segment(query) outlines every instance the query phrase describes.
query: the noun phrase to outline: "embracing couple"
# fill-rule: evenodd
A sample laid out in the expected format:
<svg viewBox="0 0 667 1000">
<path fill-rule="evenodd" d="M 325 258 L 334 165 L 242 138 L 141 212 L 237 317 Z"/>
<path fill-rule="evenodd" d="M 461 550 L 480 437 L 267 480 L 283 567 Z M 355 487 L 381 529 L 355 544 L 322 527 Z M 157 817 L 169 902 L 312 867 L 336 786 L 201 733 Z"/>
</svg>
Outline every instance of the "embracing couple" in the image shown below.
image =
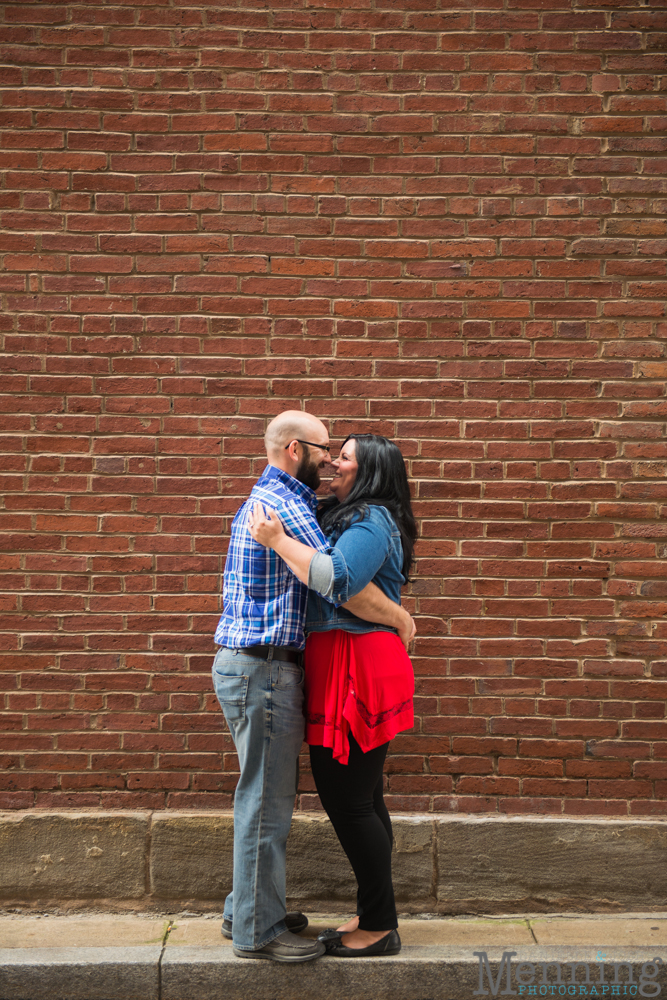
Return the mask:
<svg viewBox="0 0 667 1000">
<path fill-rule="evenodd" d="M 396 954 L 401 948 L 391 876 L 392 826 L 383 798 L 383 767 L 390 739 L 413 724 L 414 674 L 406 650 L 414 634 L 414 622 L 400 604 L 400 591 L 411 568 L 416 531 L 404 461 L 398 447 L 383 437 L 369 434 L 349 435 L 337 459 L 331 462 L 328 432 L 320 419 L 300 411 L 285 411 L 270 422 L 265 437 L 268 465 L 233 520 L 224 577 L 224 610 L 214 638 L 220 646 L 213 664 L 214 687 L 239 755 L 240 779 L 235 793 L 233 889 L 225 902 L 222 930 L 238 956 L 301 963 L 325 954 L 346 957 Z M 324 931 L 317 940 L 297 936 L 309 923 L 302 913 L 286 913 L 285 856 L 295 797 L 298 755 L 305 734 L 317 791 L 358 881 L 356 915 L 340 928 Z M 317 503 L 321 469 L 330 464 L 334 472 L 330 496 Z"/>
</svg>

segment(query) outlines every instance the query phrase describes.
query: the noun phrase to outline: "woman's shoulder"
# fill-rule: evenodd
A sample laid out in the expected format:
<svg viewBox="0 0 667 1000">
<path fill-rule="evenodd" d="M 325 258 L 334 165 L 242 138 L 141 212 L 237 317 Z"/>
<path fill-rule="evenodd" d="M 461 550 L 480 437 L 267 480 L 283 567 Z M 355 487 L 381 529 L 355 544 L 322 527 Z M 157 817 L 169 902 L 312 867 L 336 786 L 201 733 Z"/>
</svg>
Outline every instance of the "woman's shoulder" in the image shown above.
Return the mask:
<svg viewBox="0 0 667 1000">
<path fill-rule="evenodd" d="M 359 529 L 363 530 L 371 526 L 378 531 L 384 530 L 388 535 L 400 537 L 400 532 L 394 517 L 386 506 L 369 502 L 362 499 L 358 503 L 354 512 L 351 516 L 351 523 L 348 523 L 342 531 L 339 524 L 325 529 L 329 544 L 336 544 L 339 539 L 350 530 Z"/>
<path fill-rule="evenodd" d="M 400 534 L 395 520 L 388 508 L 382 505 L 368 504 L 367 511 L 364 518 L 368 520 L 375 525 L 383 527 L 392 534 Z"/>
</svg>

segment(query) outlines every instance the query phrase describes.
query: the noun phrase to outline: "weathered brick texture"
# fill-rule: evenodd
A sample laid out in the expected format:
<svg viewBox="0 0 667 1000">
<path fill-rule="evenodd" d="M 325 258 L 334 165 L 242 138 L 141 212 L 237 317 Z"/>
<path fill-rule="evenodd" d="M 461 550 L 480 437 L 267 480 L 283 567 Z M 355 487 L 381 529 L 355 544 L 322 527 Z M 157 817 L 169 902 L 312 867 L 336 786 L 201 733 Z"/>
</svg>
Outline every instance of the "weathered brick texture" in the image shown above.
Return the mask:
<svg viewBox="0 0 667 1000">
<path fill-rule="evenodd" d="M 229 520 L 263 464 L 261 438 L 267 419 L 284 408 L 304 405 L 327 420 L 336 443 L 352 428 L 380 431 L 398 441 L 408 461 L 421 530 L 418 572 L 405 600 L 420 619 L 415 657 L 418 724 L 394 742 L 387 785 L 393 809 L 652 815 L 667 814 L 667 543 L 666 170 L 665 5 L 659 0 L 275 0 L 92 0 L 58 3 L 6 2 L 0 27 L 0 207 L 2 379 L 2 693 L 0 806 L 228 807 L 237 765 L 211 690 L 209 673 Z M 313 806 L 312 782 L 304 772 L 301 807 Z"/>
</svg>

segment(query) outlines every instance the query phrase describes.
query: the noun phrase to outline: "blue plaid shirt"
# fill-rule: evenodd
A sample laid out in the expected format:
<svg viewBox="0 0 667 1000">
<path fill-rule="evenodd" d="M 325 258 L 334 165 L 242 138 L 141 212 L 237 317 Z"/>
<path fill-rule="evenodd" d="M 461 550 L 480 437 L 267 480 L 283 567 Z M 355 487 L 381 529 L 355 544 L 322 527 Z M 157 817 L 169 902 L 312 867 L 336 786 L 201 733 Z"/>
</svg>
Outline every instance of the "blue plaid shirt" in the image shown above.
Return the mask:
<svg viewBox="0 0 667 1000">
<path fill-rule="evenodd" d="M 307 588 L 294 576 L 285 563 L 276 553 L 254 541 L 248 531 L 247 518 L 254 502 L 259 502 L 277 511 L 288 535 L 318 550 L 327 550 L 327 542 L 316 520 L 317 497 L 313 490 L 278 468 L 268 465 L 234 518 L 224 574 L 223 600 L 224 610 L 215 634 L 215 643 L 233 648 L 267 644 L 303 649 L 305 644 L 304 628 Z"/>
</svg>

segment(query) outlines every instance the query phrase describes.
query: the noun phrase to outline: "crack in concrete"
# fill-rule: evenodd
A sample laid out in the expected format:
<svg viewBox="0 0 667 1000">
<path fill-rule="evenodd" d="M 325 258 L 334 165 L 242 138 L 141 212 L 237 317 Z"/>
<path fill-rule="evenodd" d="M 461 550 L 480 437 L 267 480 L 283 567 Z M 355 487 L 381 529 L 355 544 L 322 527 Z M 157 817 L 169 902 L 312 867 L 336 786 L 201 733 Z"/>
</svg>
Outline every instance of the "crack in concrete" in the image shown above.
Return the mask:
<svg viewBox="0 0 667 1000">
<path fill-rule="evenodd" d="M 163 936 L 161 948 L 157 963 L 157 1000 L 162 1000 L 162 962 L 170 933 L 174 926 L 174 921 L 169 920 Z"/>
</svg>

